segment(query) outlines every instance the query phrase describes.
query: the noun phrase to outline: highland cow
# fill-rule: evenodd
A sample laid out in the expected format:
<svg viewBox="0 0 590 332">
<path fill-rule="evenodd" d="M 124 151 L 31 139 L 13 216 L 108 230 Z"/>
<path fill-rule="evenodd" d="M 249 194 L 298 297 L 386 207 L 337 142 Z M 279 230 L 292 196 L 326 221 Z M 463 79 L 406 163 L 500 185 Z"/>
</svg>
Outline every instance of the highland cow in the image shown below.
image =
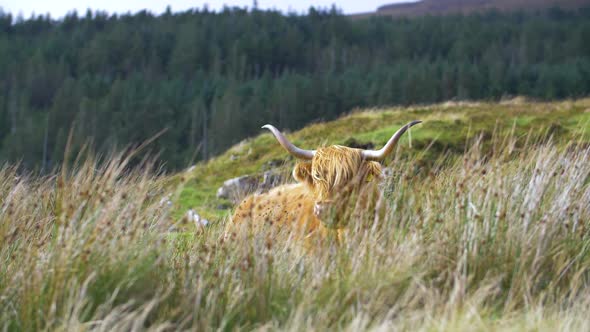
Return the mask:
<svg viewBox="0 0 590 332">
<path fill-rule="evenodd" d="M 318 233 L 326 233 L 328 229 L 339 229 L 345 227 L 346 221 L 342 212 L 360 200 L 367 204 L 367 188 L 369 183 L 374 183 L 383 176 L 380 162 L 391 153 L 401 137 L 408 129 L 422 121 L 412 121 L 397 131 L 381 150 L 365 150 L 336 145 L 310 150 L 301 149 L 292 144 L 278 129 L 271 125 L 266 125 L 262 128 L 269 129 L 281 145 L 292 155 L 300 160 L 293 169 L 293 176 L 299 183 L 276 187 L 267 193 L 249 196 L 240 203 L 233 216 L 234 224 L 247 222 L 252 226 L 268 224 L 296 227 L 306 234 Z"/>
</svg>

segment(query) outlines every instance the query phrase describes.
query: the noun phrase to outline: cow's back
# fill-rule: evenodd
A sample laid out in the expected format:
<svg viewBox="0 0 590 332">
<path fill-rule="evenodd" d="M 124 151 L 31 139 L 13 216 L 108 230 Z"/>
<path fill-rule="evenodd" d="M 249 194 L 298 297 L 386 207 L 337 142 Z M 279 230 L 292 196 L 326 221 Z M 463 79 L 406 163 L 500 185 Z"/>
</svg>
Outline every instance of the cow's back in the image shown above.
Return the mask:
<svg viewBox="0 0 590 332">
<path fill-rule="evenodd" d="M 244 199 L 236 209 L 232 219 L 234 224 L 248 223 L 249 226 L 258 227 L 265 225 L 290 226 L 288 227 L 298 226 L 303 228 L 310 232 L 316 230 L 320 226 L 320 222 L 313 214 L 313 205 L 314 203 L 312 194 L 306 186 L 301 184 L 290 184 L 277 187 L 267 193 L 251 195 Z"/>
</svg>

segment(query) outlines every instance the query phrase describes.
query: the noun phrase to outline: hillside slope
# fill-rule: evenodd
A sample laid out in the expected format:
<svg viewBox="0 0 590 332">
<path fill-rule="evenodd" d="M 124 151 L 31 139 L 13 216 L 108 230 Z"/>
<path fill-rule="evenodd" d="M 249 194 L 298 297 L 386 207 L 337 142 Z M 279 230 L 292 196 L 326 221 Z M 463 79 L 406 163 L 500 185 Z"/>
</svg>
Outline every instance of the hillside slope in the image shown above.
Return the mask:
<svg viewBox="0 0 590 332">
<path fill-rule="evenodd" d="M 552 134 L 556 139 L 565 141 L 582 136 L 589 140 L 590 126 L 590 99 L 552 103 L 542 103 L 528 102 L 522 99 L 516 99 L 501 103 L 450 103 L 402 108 L 359 110 L 332 122 L 314 124 L 287 136 L 297 145 L 306 148 L 336 144 L 346 145 L 351 142 L 381 146 L 401 126 L 410 120 L 421 119 L 424 123 L 413 128 L 410 134 L 401 139 L 398 149 L 398 157 L 413 155 L 420 159 L 425 169 L 445 153 L 461 155 L 470 139 L 483 133 L 484 139 L 490 140 L 494 132 L 508 133 L 514 129 L 514 135 L 521 136 L 531 133 L 538 135 Z M 186 182 L 176 200 L 178 216 L 191 207 L 209 218 L 223 217 L 229 213 L 233 206 L 229 201 L 216 199 L 216 190 L 228 179 L 250 174 L 260 174 L 269 169 L 276 169 L 288 174 L 295 161 L 279 145 L 271 135 L 262 130 L 261 135 L 242 142 L 207 163 L 200 163 L 176 179 Z M 390 163 L 390 159 L 385 161 L 386 165 Z M 411 148 L 408 143 L 411 136 Z"/>
<path fill-rule="evenodd" d="M 573 10 L 590 5 L 590 0 L 423 0 L 417 2 L 389 4 L 379 7 L 376 12 L 356 15 L 354 17 L 362 17 L 375 15 L 384 16 L 411 16 L 438 15 L 479 12 L 494 9 L 502 11 L 516 11 L 521 10 L 526 11 L 546 9 L 556 7 L 566 10 Z"/>
</svg>

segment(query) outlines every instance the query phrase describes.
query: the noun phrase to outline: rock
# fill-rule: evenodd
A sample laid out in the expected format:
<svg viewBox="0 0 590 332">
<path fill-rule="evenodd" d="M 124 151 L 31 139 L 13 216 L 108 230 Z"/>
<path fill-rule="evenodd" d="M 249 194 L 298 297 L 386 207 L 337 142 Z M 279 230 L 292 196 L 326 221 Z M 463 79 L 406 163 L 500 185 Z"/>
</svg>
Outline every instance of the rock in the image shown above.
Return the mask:
<svg viewBox="0 0 590 332">
<path fill-rule="evenodd" d="M 285 174 L 275 171 L 267 171 L 260 175 L 248 175 L 227 180 L 223 184 L 217 191 L 217 198 L 227 199 L 235 203 L 242 199 L 246 196 L 253 193 L 263 193 L 275 187 L 284 183 L 286 178 Z"/>
<path fill-rule="evenodd" d="M 284 180 L 284 176 L 279 173 L 272 171 L 266 171 L 263 175 L 263 179 L 261 184 L 259 188 L 260 191 L 261 189 L 265 191 L 269 190 L 283 183 L 285 179 Z"/>
<path fill-rule="evenodd" d="M 217 198 L 223 198 L 235 201 L 246 195 L 255 191 L 258 187 L 259 181 L 256 177 L 248 175 L 240 177 L 231 179 L 224 182 L 222 186 L 218 189 L 217 194 Z"/>
</svg>

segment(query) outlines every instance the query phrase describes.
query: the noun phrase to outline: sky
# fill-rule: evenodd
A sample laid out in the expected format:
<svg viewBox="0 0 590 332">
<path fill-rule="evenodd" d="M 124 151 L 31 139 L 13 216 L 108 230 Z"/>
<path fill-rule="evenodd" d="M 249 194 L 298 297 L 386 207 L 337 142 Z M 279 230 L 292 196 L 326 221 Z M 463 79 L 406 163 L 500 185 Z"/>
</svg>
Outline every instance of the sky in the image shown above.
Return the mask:
<svg viewBox="0 0 590 332">
<path fill-rule="evenodd" d="M 252 7 L 253 0 L 208 0 L 204 1 L 186 0 L 0 0 L 0 8 L 15 15 L 22 13 L 24 18 L 30 17 L 32 12 L 38 15 L 49 13 L 52 18 L 61 18 L 67 13 L 75 9 L 81 14 L 85 13 L 88 8 L 95 10 L 105 10 L 109 13 L 134 13 L 143 9 L 147 9 L 156 14 L 161 14 L 169 4 L 173 12 L 182 11 L 192 8 L 202 8 L 206 3 L 211 10 L 220 10 L 224 5 L 243 7 Z M 384 4 L 399 2 L 404 2 L 404 0 L 258 0 L 258 8 L 263 9 L 276 9 L 286 12 L 294 11 L 298 13 L 306 12 L 310 6 L 326 8 L 335 3 L 346 14 L 369 12 Z"/>
</svg>

